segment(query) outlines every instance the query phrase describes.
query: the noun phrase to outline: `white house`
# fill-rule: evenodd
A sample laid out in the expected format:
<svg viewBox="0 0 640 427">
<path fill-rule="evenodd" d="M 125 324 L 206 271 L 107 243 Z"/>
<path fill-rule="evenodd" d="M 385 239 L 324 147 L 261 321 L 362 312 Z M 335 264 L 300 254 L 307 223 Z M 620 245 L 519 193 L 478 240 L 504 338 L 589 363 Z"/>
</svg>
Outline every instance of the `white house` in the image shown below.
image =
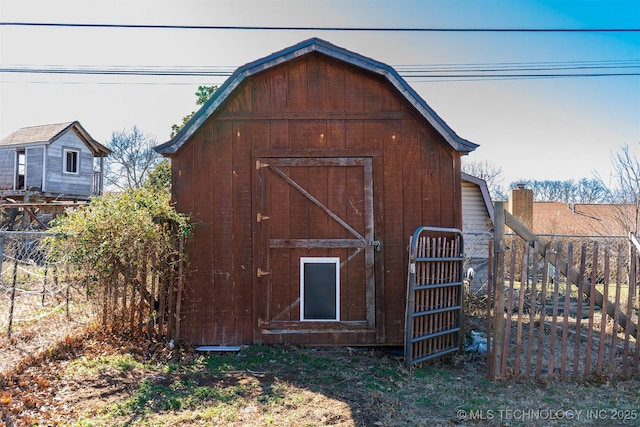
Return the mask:
<svg viewBox="0 0 640 427">
<path fill-rule="evenodd" d="M 467 266 L 473 267 L 476 273 L 474 281 L 476 285 L 486 281 L 488 261 L 489 242 L 493 237 L 493 217 L 494 213 L 493 206 L 486 182 L 484 180 L 462 172 L 461 176 L 462 192 L 462 203 L 463 233 Z"/>
</svg>

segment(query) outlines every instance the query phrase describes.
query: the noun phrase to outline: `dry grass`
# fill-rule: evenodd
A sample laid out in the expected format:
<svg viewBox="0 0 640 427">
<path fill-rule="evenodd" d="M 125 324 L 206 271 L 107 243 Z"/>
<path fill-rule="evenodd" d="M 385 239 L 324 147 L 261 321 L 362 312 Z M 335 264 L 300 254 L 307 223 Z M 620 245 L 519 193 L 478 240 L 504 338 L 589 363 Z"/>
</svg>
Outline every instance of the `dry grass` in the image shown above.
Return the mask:
<svg viewBox="0 0 640 427">
<path fill-rule="evenodd" d="M 69 305 L 66 299 L 66 288 L 56 293 L 46 292 L 44 298 L 41 289 L 42 285 L 38 283 L 33 284 L 23 283 L 16 289 L 13 305 L 13 312 L 11 328 L 11 340 L 8 335 L 11 300 L 11 288 L 4 283 L 0 281 L 0 349 L 4 349 L 3 355 L 0 359 L 0 374 L 13 370 L 24 358 L 37 357 L 39 353 L 62 341 L 69 336 L 74 336 L 91 322 L 91 318 L 87 305 L 80 302 L 81 298 L 75 290 L 69 294 Z"/>
<path fill-rule="evenodd" d="M 463 354 L 408 372 L 402 368 L 402 359 L 380 350 L 347 348 L 310 348 L 251 346 L 236 354 L 203 355 L 187 349 L 170 351 L 163 347 L 134 343 L 127 339 L 94 331 L 74 338 L 69 337 L 36 357 L 26 359 L 13 370 L 3 375 L 0 405 L 6 425 L 147 426 L 199 425 L 348 426 L 374 426 L 473 425 L 483 416 L 483 425 L 602 425 L 605 414 L 609 425 L 616 425 L 610 418 L 614 413 L 637 419 L 640 402 L 638 378 L 611 382 L 604 378 L 592 378 L 588 381 L 562 383 L 551 381 L 514 379 L 497 383 L 486 380 L 484 362 L 479 355 Z M 548 411 L 555 417 L 524 420 L 518 410 Z M 588 418 L 585 411 L 594 409 L 604 411 Z M 566 419 L 570 415 L 582 412 L 582 418 Z M 629 419 L 626 425 L 638 425 L 638 421 Z"/>
<path fill-rule="evenodd" d="M 474 353 L 458 354 L 408 372 L 402 366 L 402 358 L 382 349 L 337 347 L 307 348 L 284 346 L 250 346 L 235 354 L 202 354 L 187 348 L 170 350 L 161 344 L 138 341 L 88 328 L 80 324 L 70 325 L 63 310 L 37 323 L 21 325 L 16 331 L 14 344 L 0 337 L 1 360 L 14 360 L 11 364 L 5 363 L 0 378 L 0 426 L 56 425 L 73 426 L 172 426 L 176 425 L 285 426 L 417 426 L 494 425 L 525 426 L 640 425 L 639 378 L 612 380 L 602 376 L 574 382 L 513 379 L 497 382 L 487 381 L 484 357 Z M 485 320 L 470 317 L 467 330 L 479 328 Z"/>
</svg>

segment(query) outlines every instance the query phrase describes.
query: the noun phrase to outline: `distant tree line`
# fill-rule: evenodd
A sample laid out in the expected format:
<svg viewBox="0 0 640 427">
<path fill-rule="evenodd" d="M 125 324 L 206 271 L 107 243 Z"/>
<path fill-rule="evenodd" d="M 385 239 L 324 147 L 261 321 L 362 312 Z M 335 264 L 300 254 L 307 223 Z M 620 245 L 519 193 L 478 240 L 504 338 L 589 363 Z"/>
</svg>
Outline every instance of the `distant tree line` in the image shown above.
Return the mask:
<svg viewBox="0 0 640 427">
<path fill-rule="evenodd" d="M 586 204 L 597 203 L 608 203 L 612 202 L 612 195 L 609 189 L 598 179 L 593 179 L 583 178 L 577 181 L 572 179 L 564 180 L 519 180 L 510 184 L 509 189 L 517 188 L 518 185 L 524 185 L 525 188 L 532 189 L 535 201 L 554 201 L 568 203 L 582 203 Z"/>
<path fill-rule="evenodd" d="M 636 207 L 636 219 L 632 222 L 640 225 L 640 160 L 626 143 L 610 155 L 613 172 L 607 185 L 601 177 L 596 174 L 594 178 L 588 178 L 561 180 L 542 180 L 522 179 L 510 183 L 506 188 L 502 186 L 502 168 L 487 160 L 477 161 L 469 161 L 463 158 L 462 171 L 469 174 L 485 180 L 490 193 L 493 200 L 508 200 L 508 190 L 523 186 L 534 191 L 534 201 L 554 201 L 568 203 L 610 203 Z"/>
</svg>

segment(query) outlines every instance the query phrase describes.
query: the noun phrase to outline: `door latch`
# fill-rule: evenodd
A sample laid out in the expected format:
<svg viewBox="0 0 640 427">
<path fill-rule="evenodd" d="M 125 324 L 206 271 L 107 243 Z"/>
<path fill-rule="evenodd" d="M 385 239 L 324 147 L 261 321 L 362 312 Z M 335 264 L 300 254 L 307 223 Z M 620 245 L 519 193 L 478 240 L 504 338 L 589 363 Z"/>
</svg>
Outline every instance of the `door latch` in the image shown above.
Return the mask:
<svg viewBox="0 0 640 427">
<path fill-rule="evenodd" d="M 264 220 L 269 220 L 270 218 L 269 216 L 263 215 L 262 214 L 258 212 L 256 216 L 257 223 L 258 222 L 260 222 Z"/>
<path fill-rule="evenodd" d="M 374 246 L 375 251 L 378 252 L 381 250 L 381 243 L 379 240 L 369 241 L 369 245 Z"/>
</svg>

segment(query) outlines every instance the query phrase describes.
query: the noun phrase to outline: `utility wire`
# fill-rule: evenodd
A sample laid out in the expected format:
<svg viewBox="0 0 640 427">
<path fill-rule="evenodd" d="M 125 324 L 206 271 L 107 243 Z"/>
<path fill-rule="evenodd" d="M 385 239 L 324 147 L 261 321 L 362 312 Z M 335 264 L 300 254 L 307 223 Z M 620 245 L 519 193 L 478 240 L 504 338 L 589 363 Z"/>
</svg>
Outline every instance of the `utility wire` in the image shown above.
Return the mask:
<svg viewBox="0 0 640 427">
<path fill-rule="evenodd" d="M 465 72 L 469 71 L 484 72 L 507 71 L 533 71 L 598 69 L 617 69 L 640 68 L 640 60 L 628 59 L 630 60 L 606 60 L 523 62 L 473 63 L 413 64 L 392 65 L 395 70 L 401 73 L 428 72 L 434 71 L 449 72 Z M 160 65 L 154 66 L 129 65 L 119 66 L 81 64 L 77 65 L 48 64 L 38 65 L 16 64 L 14 65 L 6 65 L 6 70 L 24 71 L 37 70 L 50 70 L 54 71 L 75 70 L 90 73 L 101 70 L 120 72 L 134 72 L 144 74 L 163 73 L 163 72 L 188 74 L 196 72 L 219 73 L 227 76 L 239 67 L 234 65 L 197 65 L 175 66 Z"/>
<path fill-rule="evenodd" d="M 34 68 L 9 67 L 7 68 L 0 68 L 0 73 L 15 73 L 38 74 L 61 74 L 84 75 L 113 75 L 136 76 L 156 76 L 160 77 L 167 76 L 182 76 L 205 77 L 227 77 L 231 75 L 231 72 L 217 71 L 181 71 L 175 70 L 161 71 L 157 71 L 138 69 L 92 69 Z"/>
<path fill-rule="evenodd" d="M 394 67 L 400 75 L 408 79 L 502 79 L 537 78 L 635 76 L 640 75 L 640 61 L 630 60 L 611 60 L 604 61 L 545 62 L 464 64 L 404 65 Z M 0 73 L 33 74 L 86 75 L 177 77 L 229 77 L 236 67 L 228 66 L 210 66 L 206 67 L 188 66 L 173 67 L 153 66 L 142 67 L 80 66 L 73 67 L 57 65 L 33 66 L 27 65 L 0 66 Z"/>
<path fill-rule="evenodd" d="M 640 28 L 436 28 L 414 27 L 347 27 L 283 26 L 219 26 L 197 25 L 167 25 L 145 24 L 117 24 L 95 23 L 58 23 L 36 22 L 0 22 L 0 26 L 41 27 L 61 27 L 133 29 L 170 29 L 193 30 L 250 30 L 273 31 L 335 31 L 358 32 L 480 32 L 503 33 L 629 33 L 640 32 Z"/>
<path fill-rule="evenodd" d="M 595 77 L 618 76 L 640 76 L 640 71 L 632 72 L 602 72 L 568 73 L 506 73 L 502 72 L 498 73 L 454 73 L 438 74 L 435 72 L 424 71 L 420 73 L 413 73 L 405 75 L 406 78 L 449 78 L 453 79 L 458 78 L 543 78 L 566 77 Z M 0 68 L 0 73 L 56 74 L 77 75 L 109 75 L 132 76 L 148 76 L 165 77 L 169 76 L 178 77 L 228 77 L 232 73 L 216 72 L 173 72 L 169 71 L 165 72 L 122 71 L 112 70 L 78 70 L 22 69 Z"/>
</svg>

